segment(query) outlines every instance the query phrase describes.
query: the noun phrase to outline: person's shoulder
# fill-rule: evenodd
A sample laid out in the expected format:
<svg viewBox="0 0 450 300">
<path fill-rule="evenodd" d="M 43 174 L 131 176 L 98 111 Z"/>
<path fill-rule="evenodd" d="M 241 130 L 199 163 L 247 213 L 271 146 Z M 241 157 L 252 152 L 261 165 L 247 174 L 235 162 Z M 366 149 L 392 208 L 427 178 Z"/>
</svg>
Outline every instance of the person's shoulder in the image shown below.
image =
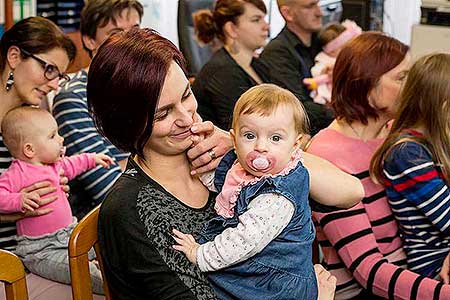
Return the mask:
<svg viewBox="0 0 450 300">
<path fill-rule="evenodd" d="M 78 98 L 82 98 L 86 97 L 87 79 L 87 73 L 85 70 L 81 70 L 74 74 L 70 81 L 67 82 L 56 95 L 54 101 L 56 102 L 67 98 L 71 98 L 75 97 Z"/>
<path fill-rule="evenodd" d="M 339 132 L 333 129 L 329 128 L 325 128 L 325 129 L 320 130 L 317 134 L 313 136 L 308 145 L 308 153 L 310 149 L 314 149 L 315 147 L 324 146 L 331 146 L 336 144 L 337 143 L 342 143 L 344 139 L 345 141 L 345 136 Z"/>
<path fill-rule="evenodd" d="M 280 35 L 279 35 L 273 39 L 265 46 L 263 51 L 262 54 L 265 53 L 267 54 L 268 53 L 272 51 L 274 51 L 282 49 L 288 49 L 289 45 L 284 41 Z"/>
<path fill-rule="evenodd" d="M 402 141 L 400 140 L 398 144 L 394 145 L 391 150 L 387 157 L 387 162 L 392 161 L 403 161 L 409 164 L 414 164 L 419 162 L 423 162 L 423 160 L 432 160 L 432 155 L 428 147 L 422 143 L 415 141 L 410 140 Z"/>
<path fill-rule="evenodd" d="M 222 69 L 229 69 L 235 67 L 235 64 L 231 57 L 226 51 L 223 47 L 222 48 L 216 51 L 211 58 L 204 66 L 201 73 L 206 72 L 210 73 L 209 72 L 213 71 L 220 70 L 220 73 L 223 73 Z"/>
</svg>

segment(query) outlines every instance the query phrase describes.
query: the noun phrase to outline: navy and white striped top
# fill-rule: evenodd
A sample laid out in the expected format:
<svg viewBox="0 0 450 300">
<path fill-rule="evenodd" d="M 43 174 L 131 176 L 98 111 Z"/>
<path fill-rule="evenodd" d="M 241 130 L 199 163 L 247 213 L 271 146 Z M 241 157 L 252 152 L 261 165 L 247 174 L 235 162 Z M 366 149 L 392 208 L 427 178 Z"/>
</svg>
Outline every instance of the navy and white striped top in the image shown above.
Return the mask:
<svg viewBox="0 0 450 300">
<path fill-rule="evenodd" d="M 404 244 L 404 249 L 407 256 L 408 269 L 416 272 L 424 276 L 435 277 L 440 271 L 443 262 L 450 250 L 450 191 L 443 178 L 442 172 L 439 166 L 435 164 L 431 153 L 425 145 L 411 141 L 406 141 L 397 145 L 393 148 L 384 162 L 384 171 L 387 196 L 395 216 L 400 226 L 401 234 Z M 409 133 L 401 137 L 408 137 Z"/>
<path fill-rule="evenodd" d="M 59 132 L 64 138 L 64 143 L 67 148 L 66 154 L 71 155 L 89 152 L 102 153 L 110 156 L 117 162 L 127 158 L 129 154 L 121 152 L 104 137 L 100 135 L 88 110 L 86 89 L 87 85 L 87 72 L 84 70 L 80 70 L 55 97 L 53 107 L 53 114 L 58 124 Z M 88 171 L 77 177 L 86 191 L 94 202 L 93 207 L 104 199 L 107 192 L 121 174 L 121 169 L 117 164 L 108 168 L 104 168 L 99 165 L 97 167 Z"/>
</svg>

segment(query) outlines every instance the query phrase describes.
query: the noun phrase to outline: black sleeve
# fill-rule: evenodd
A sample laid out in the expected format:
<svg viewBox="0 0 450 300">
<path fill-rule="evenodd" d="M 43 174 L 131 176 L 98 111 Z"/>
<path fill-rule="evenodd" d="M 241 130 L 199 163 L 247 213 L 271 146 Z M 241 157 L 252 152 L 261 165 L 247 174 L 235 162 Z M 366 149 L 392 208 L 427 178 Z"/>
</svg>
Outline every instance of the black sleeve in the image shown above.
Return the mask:
<svg viewBox="0 0 450 300">
<path fill-rule="evenodd" d="M 298 98 L 303 102 L 309 100 L 309 97 L 305 88 L 302 83 L 303 77 L 301 73 L 299 64 L 286 45 L 282 45 L 280 41 L 274 40 L 271 45 L 270 43 L 261 54 L 260 58 L 262 62 L 268 66 L 270 71 L 270 77 L 273 83 L 289 90 Z M 291 50 L 295 52 L 295 49 Z"/>
<path fill-rule="evenodd" d="M 200 115 L 206 119 L 212 120 L 217 126 L 225 130 L 230 129 L 234 106 L 239 97 L 253 85 L 242 73 L 243 71 L 233 66 L 224 66 L 219 70 L 215 70 L 215 72 L 210 72 L 205 84 L 197 83 L 198 86 L 203 88 L 203 91 L 199 92 L 203 99 L 198 99 Z M 204 80 L 201 78 L 197 78 L 196 80 Z M 195 94 L 198 89 L 194 89 Z"/>
<path fill-rule="evenodd" d="M 334 118 L 332 111 L 324 105 L 318 104 L 313 102 L 307 93 L 307 91 L 302 82 L 303 78 L 301 73 L 299 64 L 293 56 L 291 52 L 286 46 L 282 45 L 277 41 L 273 41 L 274 44 L 268 46 L 261 54 L 261 60 L 269 67 L 271 82 L 291 91 L 296 97 L 302 101 L 309 118 L 311 135 L 315 134 L 320 130 L 327 127 L 331 123 Z"/>
</svg>

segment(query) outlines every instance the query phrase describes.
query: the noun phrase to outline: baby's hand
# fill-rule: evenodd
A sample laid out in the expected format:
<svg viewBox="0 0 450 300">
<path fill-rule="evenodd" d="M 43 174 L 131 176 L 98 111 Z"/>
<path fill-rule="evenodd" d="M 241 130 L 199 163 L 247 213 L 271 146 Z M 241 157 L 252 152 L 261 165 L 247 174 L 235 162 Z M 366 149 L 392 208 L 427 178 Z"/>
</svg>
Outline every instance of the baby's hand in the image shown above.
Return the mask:
<svg viewBox="0 0 450 300">
<path fill-rule="evenodd" d="M 318 287 L 318 300 L 333 300 L 334 298 L 335 291 L 336 287 L 336 277 L 334 276 L 321 265 L 319 264 L 315 264 L 317 265 L 314 265 L 315 274 L 317 279 Z"/>
<path fill-rule="evenodd" d="M 38 208 L 39 208 L 40 205 L 39 204 L 40 197 L 38 193 L 36 192 L 22 192 L 21 196 L 22 204 L 22 211 L 24 212 L 29 211 L 33 211 Z"/>
<path fill-rule="evenodd" d="M 95 158 L 96 164 L 99 164 L 105 168 L 110 168 L 108 167 L 112 164 L 114 164 L 114 160 L 110 157 L 104 154 L 96 154 Z"/>
<path fill-rule="evenodd" d="M 189 261 L 195 264 L 197 263 L 196 254 L 199 247 L 199 245 L 195 240 L 192 235 L 189 234 L 185 234 L 175 229 L 173 229 L 174 238 L 175 240 L 179 245 L 173 245 L 174 249 L 182 252 L 186 255 Z"/>
</svg>

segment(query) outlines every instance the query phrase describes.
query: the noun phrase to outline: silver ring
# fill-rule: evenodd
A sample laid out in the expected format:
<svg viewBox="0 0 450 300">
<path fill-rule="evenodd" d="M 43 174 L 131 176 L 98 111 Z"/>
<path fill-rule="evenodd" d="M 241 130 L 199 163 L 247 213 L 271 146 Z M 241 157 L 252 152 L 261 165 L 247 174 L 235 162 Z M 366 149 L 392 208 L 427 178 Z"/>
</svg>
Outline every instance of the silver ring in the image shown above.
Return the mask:
<svg viewBox="0 0 450 300">
<path fill-rule="evenodd" d="M 214 160 L 216 158 L 216 154 L 214 150 L 212 149 L 211 149 L 207 152 L 211 159 L 212 160 Z"/>
</svg>

